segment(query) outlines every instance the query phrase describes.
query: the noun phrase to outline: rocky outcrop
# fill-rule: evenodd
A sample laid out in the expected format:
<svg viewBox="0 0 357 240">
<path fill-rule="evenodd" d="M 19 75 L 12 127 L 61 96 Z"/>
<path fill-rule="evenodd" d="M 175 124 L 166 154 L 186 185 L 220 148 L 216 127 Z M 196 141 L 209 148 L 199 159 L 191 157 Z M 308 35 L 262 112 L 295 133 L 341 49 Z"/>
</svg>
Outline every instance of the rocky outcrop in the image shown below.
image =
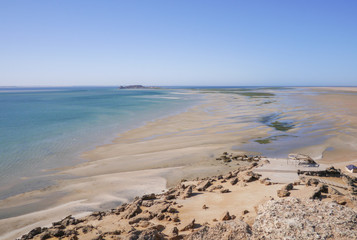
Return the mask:
<svg viewBox="0 0 357 240">
<path fill-rule="evenodd" d="M 250 228 L 247 223 L 246 223 L 242 221 L 224 221 L 226 222 L 221 222 L 211 227 L 207 226 L 204 227 L 200 230 L 196 232 L 192 233 L 188 235 L 183 239 L 187 240 L 215 240 L 219 239 L 230 240 L 237 240 L 250 239 L 251 235 L 251 231 Z"/>
<path fill-rule="evenodd" d="M 335 203 L 330 203 L 313 200 L 307 200 L 303 202 L 295 198 L 275 200 L 268 201 L 266 204 L 260 206 L 252 229 L 254 238 L 259 239 L 339 239 L 343 240 L 352 239 L 357 239 L 357 213 L 350 208 L 346 208 Z"/>
<path fill-rule="evenodd" d="M 88 216 L 79 219 L 69 216 L 57 222 L 53 223 L 51 227 L 45 228 L 38 227 L 22 236 L 22 240 L 33 239 L 37 240 L 48 239 L 94 239 L 98 240 L 105 239 L 168 239 L 172 240 L 185 239 L 231 239 L 324 239 L 357 239 L 357 214 L 351 209 L 340 205 L 352 206 L 357 201 L 346 194 L 346 190 L 340 191 L 318 181 L 303 175 L 301 182 L 305 181 L 307 186 L 294 187 L 296 192 L 301 188 L 305 188 L 304 197 L 312 200 L 298 200 L 294 198 L 286 198 L 276 201 L 272 200 L 260 206 L 256 219 L 256 211 L 246 209 L 240 212 L 238 216 L 230 214 L 223 205 L 220 212 L 224 215 L 215 215 L 211 223 L 194 216 L 184 218 L 185 203 L 194 201 L 195 197 L 205 194 L 209 196 L 216 196 L 231 201 L 236 191 L 244 191 L 244 187 L 259 179 L 261 176 L 251 171 L 258 164 L 252 163 L 247 166 L 241 167 L 224 175 L 215 176 L 191 181 L 183 181 L 176 186 L 161 194 L 148 194 L 141 197 L 137 197 L 131 202 L 107 211 L 95 212 Z M 300 184 L 289 184 L 282 186 L 278 193 L 279 197 L 288 197 L 293 187 Z M 204 202 L 199 208 L 206 213 L 217 207 L 213 203 Z M 261 179 L 261 183 L 271 182 L 266 178 Z M 237 214 L 236 209 L 228 209 L 232 213 Z M 254 227 L 248 227 L 247 223 Z M 189 197 L 193 199 L 184 200 Z M 323 199 L 321 201 L 312 199 Z M 200 219 L 196 222 L 194 218 Z M 107 225 L 108 221 L 111 228 Z"/>
</svg>

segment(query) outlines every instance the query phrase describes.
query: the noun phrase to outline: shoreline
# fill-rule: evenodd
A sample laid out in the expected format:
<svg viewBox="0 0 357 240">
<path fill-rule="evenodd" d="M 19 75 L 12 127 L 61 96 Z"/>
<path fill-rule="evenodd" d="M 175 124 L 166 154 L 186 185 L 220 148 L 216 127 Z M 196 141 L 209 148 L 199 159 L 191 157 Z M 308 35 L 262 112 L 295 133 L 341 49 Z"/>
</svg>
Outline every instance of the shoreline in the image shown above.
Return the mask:
<svg viewBox="0 0 357 240">
<path fill-rule="evenodd" d="M 239 160 L 235 157 L 244 155 L 224 154 L 240 165 L 225 175 L 216 175 L 209 177 L 192 180 L 183 180 L 175 186 L 160 194 L 148 194 L 137 197 L 131 202 L 106 211 L 95 212 L 85 217 L 74 217 L 70 215 L 57 222 L 53 222 L 52 226 L 35 228 L 27 234 L 22 236 L 22 240 L 65 237 L 71 239 L 173 239 L 263 239 L 281 239 L 287 235 L 314 239 L 321 236 L 336 239 L 349 239 L 357 237 L 357 199 L 350 194 L 357 195 L 357 190 L 347 190 L 347 182 L 338 180 L 344 179 L 339 170 L 329 168 L 325 170 L 308 167 L 306 173 L 289 183 L 284 185 L 255 172 L 263 167 L 267 168 L 278 159 L 259 158 L 252 160 L 245 159 Z M 351 186 L 355 186 L 357 178 L 351 178 Z M 292 220 L 304 224 L 291 224 Z M 326 177 L 318 177 L 315 173 L 319 173 Z M 224 164 L 223 160 L 219 161 Z"/>
<path fill-rule="evenodd" d="M 88 161 L 88 159 L 84 159 L 81 155 L 85 152 L 95 149 L 98 146 L 103 146 L 113 144 L 115 140 L 123 133 L 144 126 L 148 123 L 164 118 L 177 115 L 200 103 L 202 97 L 195 93 L 191 93 L 189 90 L 181 89 L 163 89 L 164 91 L 177 92 L 176 94 L 192 96 L 194 94 L 198 96 L 191 99 L 188 104 L 185 105 L 181 104 L 169 112 L 165 112 L 161 111 L 151 115 L 147 115 L 147 120 L 140 118 L 139 123 L 128 124 L 124 123 L 125 128 L 117 125 L 114 132 L 109 133 L 104 126 L 105 133 L 94 139 L 94 141 L 89 141 L 89 144 L 81 144 L 81 152 L 75 149 L 71 152 L 63 157 L 65 159 L 71 159 L 71 161 L 66 161 L 65 165 L 61 165 L 57 167 L 44 167 L 39 170 L 37 175 L 33 172 L 29 175 L 19 177 L 13 181 L 12 180 L 6 185 L 0 187 L 3 194 L 0 199 L 1 200 L 30 191 L 22 189 L 20 185 L 24 180 L 28 182 L 24 182 L 31 191 L 34 191 L 53 186 L 58 181 L 69 179 L 73 176 L 64 176 L 61 172 L 66 169 L 70 169 Z M 182 99 L 182 102 L 187 102 L 187 99 Z M 102 125 L 97 129 L 102 129 Z M 82 139 L 82 143 L 87 141 Z M 12 190 L 15 186 L 16 190 Z M 56 160 L 61 161 L 61 158 Z"/>
<path fill-rule="evenodd" d="M 78 214 L 110 208 L 131 200 L 135 196 L 153 192 L 160 192 L 168 187 L 173 186 L 183 178 L 191 179 L 223 174 L 230 171 L 235 166 L 229 164 L 225 165 L 219 164 L 215 159 L 218 154 L 224 151 L 232 151 L 232 145 L 243 145 L 256 139 L 263 138 L 271 135 L 270 129 L 263 125 L 252 122 L 263 110 L 267 114 L 276 112 L 276 105 L 265 109 L 255 107 L 265 99 L 254 99 L 228 94 L 215 93 L 212 95 L 206 94 L 207 98 L 200 104 L 185 112 L 146 123 L 145 125 L 126 132 L 117 137 L 112 144 L 102 145 L 82 155 L 89 161 L 71 168 L 62 169 L 58 174 L 68 174 L 77 178 L 62 181 L 44 191 L 36 191 L 9 199 L 15 208 L 24 201 L 38 206 L 48 196 L 55 196 L 59 194 L 58 198 L 53 200 L 52 206 L 61 206 L 65 203 L 73 202 L 73 206 L 60 208 L 58 215 L 53 221 L 63 216 L 73 213 Z M 133 192 L 129 189 L 124 190 L 121 186 L 128 183 L 134 189 L 138 186 L 144 186 L 141 191 Z M 50 207 L 47 212 L 42 213 L 42 223 L 49 222 L 48 215 L 54 215 Z M 21 224 L 27 221 L 21 216 L 13 219 L 13 223 Z M 0 221 L 7 230 L 13 225 L 5 219 Z M 126 178 L 140 178 L 138 182 L 124 182 Z M 237 121 L 236 116 L 237 112 L 246 117 Z M 35 212 L 28 216 L 28 221 L 39 214 Z M 95 189 L 102 184 L 109 187 L 105 189 Z M 147 185 L 150 179 L 156 179 L 155 183 Z M 243 153 L 240 149 L 233 153 Z M 28 226 L 22 233 L 32 228 Z M 320 151 L 313 148 L 311 151 Z M 154 185 L 156 190 L 151 190 Z"/>
</svg>

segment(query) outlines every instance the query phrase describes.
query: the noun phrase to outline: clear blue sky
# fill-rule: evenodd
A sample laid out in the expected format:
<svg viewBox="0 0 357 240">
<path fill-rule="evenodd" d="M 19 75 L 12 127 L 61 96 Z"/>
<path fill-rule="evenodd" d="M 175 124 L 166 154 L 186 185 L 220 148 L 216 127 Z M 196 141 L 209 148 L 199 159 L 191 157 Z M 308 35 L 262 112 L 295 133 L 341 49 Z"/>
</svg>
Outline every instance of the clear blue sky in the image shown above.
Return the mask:
<svg viewBox="0 0 357 240">
<path fill-rule="evenodd" d="M 233 86 L 254 85 L 357 85 L 357 1 L 335 0 L 266 0 L 226 1 L 192 0 L 134 1 L 49 0 L 35 1 L 2 0 L 0 4 L 0 86 L 31 85 L 116 85 L 133 84 L 156 85 L 229 85 Z"/>
</svg>

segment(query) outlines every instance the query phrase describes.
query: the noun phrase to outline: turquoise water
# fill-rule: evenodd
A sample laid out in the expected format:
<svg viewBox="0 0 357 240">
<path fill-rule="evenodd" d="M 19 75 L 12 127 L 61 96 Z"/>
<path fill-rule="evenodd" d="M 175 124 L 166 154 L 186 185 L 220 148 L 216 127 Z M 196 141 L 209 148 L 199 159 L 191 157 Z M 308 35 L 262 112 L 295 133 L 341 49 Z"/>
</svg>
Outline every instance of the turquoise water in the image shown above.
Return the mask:
<svg viewBox="0 0 357 240">
<path fill-rule="evenodd" d="M 101 144 L 109 143 L 118 133 L 143 124 L 147 121 L 182 111 L 194 103 L 197 99 L 196 95 L 188 94 L 183 90 L 163 90 L 159 89 L 141 90 L 119 90 L 115 88 L 103 87 L 77 87 L 73 88 L 0 88 L 0 199 L 22 192 L 43 187 L 50 185 L 54 178 L 47 177 L 51 169 L 74 165 L 84 161 L 79 158 L 80 153 Z"/>
</svg>

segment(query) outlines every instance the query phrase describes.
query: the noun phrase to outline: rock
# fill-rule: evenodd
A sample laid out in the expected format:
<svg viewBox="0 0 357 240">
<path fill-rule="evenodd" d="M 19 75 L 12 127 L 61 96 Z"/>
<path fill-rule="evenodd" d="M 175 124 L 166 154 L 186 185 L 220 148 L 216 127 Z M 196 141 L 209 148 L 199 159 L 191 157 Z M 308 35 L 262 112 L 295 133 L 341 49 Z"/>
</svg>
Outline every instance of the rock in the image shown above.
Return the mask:
<svg viewBox="0 0 357 240">
<path fill-rule="evenodd" d="M 181 229 L 180 231 L 185 231 L 189 230 L 194 229 L 195 221 L 195 219 L 193 219 L 190 223 Z"/>
<path fill-rule="evenodd" d="M 236 176 L 234 179 L 230 181 L 231 185 L 234 185 L 238 183 L 238 179 Z"/>
<path fill-rule="evenodd" d="M 283 190 L 277 190 L 277 194 L 279 198 L 280 196 L 280 198 L 290 196 L 290 192 L 286 190 L 282 189 Z"/>
<path fill-rule="evenodd" d="M 152 219 L 152 217 L 150 213 L 148 212 L 144 213 L 141 213 L 132 218 L 129 222 L 129 224 L 132 224 L 137 223 L 144 220 L 147 221 Z"/>
<path fill-rule="evenodd" d="M 143 195 L 141 199 L 144 200 L 152 200 L 156 199 L 156 195 L 153 193 L 151 194 L 149 194 Z"/>
<path fill-rule="evenodd" d="M 171 206 L 167 209 L 167 212 L 172 213 L 177 213 L 178 212 L 177 209 Z"/>
<path fill-rule="evenodd" d="M 138 227 L 145 228 L 151 227 L 155 225 L 154 224 L 148 221 L 142 220 L 144 221 L 140 221 L 138 225 Z"/>
<path fill-rule="evenodd" d="M 316 186 L 320 183 L 319 182 L 318 180 L 314 178 L 311 178 L 307 180 L 306 185 L 309 186 Z"/>
<path fill-rule="evenodd" d="M 248 210 L 244 210 L 242 213 L 242 215 L 248 214 L 250 212 Z"/>
<path fill-rule="evenodd" d="M 288 199 L 273 200 L 259 206 L 258 213 L 252 228 L 253 236 L 254 239 L 266 239 L 339 239 L 357 239 L 357 213 L 351 209 L 334 203 L 311 200 L 301 201 L 295 198 L 286 198 Z"/>
<path fill-rule="evenodd" d="M 165 238 L 165 237 L 162 233 L 155 229 L 150 229 L 146 230 L 140 231 L 135 231 L 133 232 L 125 238 L 123 239 L 128 240 L 164 240 Z"/>
<path fill-rule="evenodd" d="M 205 210 L 209 208 L 205 205 L 203 205 L 202 208 L 203 209 Z"/>
<path fill-rule="evenodd" d="M 333 198 L 333 202 L 334 200 L 337 204 L 342 205 L 346 205 L 347 203 L 346 197 L 344 196 L 334 196 Z"/>
<path fill-rule="evenodd" d="M 291 183 L 288 184 L 283 187 L 283 190 L 285 190 L 289 191 L 293 189 L 293 184 Z"/>
<path fill-rule="evenodd" d="M 270 164 L 270 161 L 266 159 L 266 160 L 263 161 L 263 164 Z"/>
<path fill-rule="evenodd" d="M 244 172 L 241 177 L 241 180 L 244 182 L 251 182 L 259 179 L 261 175 L 259 174 L 257 174 L 251 171 L 246 171 L 248 172 Z"/>
<path fill-rule="evenodd" d="M 270 181 L 265 181 L 264 184 L 267 185 L 272 185 L 272 182 Z"/>
<path fill-rule="evenodd" d="M 232 171 L 231 173 L 230 171 L 227 175 L 223 176 L 223 179 L 227 180 L 233 177 Z"/>
<path fill-rule="evenodd" d="M 224 193 L 229 193 L 231 191 L 228 189 L 223 189 L 219 192 Z"/>
<path fill-rule="evenodd" d="M 250 239 L 251 235 L 251 231 L 249 225 L 242 221 L 226 221 L 218 223 L 212 227 L 206 226 L 199 230 L 193 233 L 187 235 L 184 239 L 187 240 L 216 240 L 220 239 L 223 240 L 243 240 Z"/>
<path fill-rule="evenodd" d="M 221 189 L 224 187 L 221 185 L 212 185 L 212 186 L 207 189 L 207 190 L 211 192 L 215 190 Z"/>
<path fill-rule="evenodd" d="M 41 227 L 38 227 L 33 229 L 28 233 L 28 237 L 31 238 L 32 238 L 37 235 L 41 233 L 42 231 Z"/>
<path fill-rule="evenodd" d="M 140 213 L 141 213 L 141 211 L 140 207 L 136 204 L 130 204 L 126 210 L 121 214 L 121 217 L 124 219 L 129 219 L 135 216 Z"/>
<path fill-rule="evenodd" d="M 264 179 L 260 179 L 260 183 L 263 184 L 267 181 L 271 180 L 269 179 L 271 178 L 262 178 Z"/>
<path fill-rule="evenodd" d="M 298 180 L 296 181 L 294 181 L 293 185 L 296 186 L 301 184 L 302 183 Z"/>
<path fill-rule="evenodd" d="M 228 211 L 224 213 L 221 219 L 223 221 L 227 221 L 232 219 L 232 218 L 229 213 Z"/>
<path fill-rule="evenodd" d="M 321 192 L 322 193 L 328 193 L 328 185 L 322 184 L 324 183 L 319 183 L 317 186 L 317 187 Z"/>
<path fill-rule="evenodd" d="M 174 237 L 178 236 L 179 232 L 178 228 L 177 227 L 173 227 L 171 231 L 170 230 L 170 235 Z"/>
<path fill-rule="evenodd" d="M 142 200 L 141 206 L 148 207 L 150 207 L 155 203 L 151 200 L 144 200 L 143 202 Z"/>
<path fill-rule="evenodd" d="M 168 203 L 158 203 L 156 204 L 155 204 L 148 209 L 149 212 L 151 213 L 153 217 L 156 216 L 157 216 L 162 213 L 166 211 L 170 206 L 170 204 Z"/>
<path fill-rule="evenodd" d="M 45 240 L 51 238 L 51 236 L 48 232 L 46 232 L 42 234 L 41 233 L 40 240 Z"/>
<path fill-rule="evenodd" d="M 343 194 L 334 188 L 330 186 L 328 186 L 328 193 L 332 195 L 341 195 Z"/>
<path fill-rule="evenodd" d="M 59 229 L 55 229 L 53 233 L 52 234 L 53 236 L 58 237 L 62 237 L 66 234 L 65 233 L 63 230 Z"/>
<path fill-rule="evenodd" d="M 209 180 L 207 180 L 202 182 L 197 186 L 197 190 L 200 191 L 205 191 L 208 187 L 212 185 L 211 181 Z"/>
<path fill-rule="evenodd" d="M 157 219 L 159 220 L 163 220 L 165 217 L 166 216 L 162 213 L 161 213 L 157 215 Z"/>
<path fill-rule="evenodd" d="M 310 197 L 310 199 L 321 199 L 321 189 L 320 188 L 316 188 L 313 192 Z"/>
<path fill-rule="evenodd" d="M 182 199 L 184 199 L 188 198 L 192 196 L 192 192 L 193 188 L 191 185 L 187 187 L 184 191 L 182 195 Z"/>
<path fill-rule="evenodd" d="M 173 194 L 169 194 L 165 196 L 165 200 L 171 200 L 176 199 L 176 195 Z"/>
</svg>

